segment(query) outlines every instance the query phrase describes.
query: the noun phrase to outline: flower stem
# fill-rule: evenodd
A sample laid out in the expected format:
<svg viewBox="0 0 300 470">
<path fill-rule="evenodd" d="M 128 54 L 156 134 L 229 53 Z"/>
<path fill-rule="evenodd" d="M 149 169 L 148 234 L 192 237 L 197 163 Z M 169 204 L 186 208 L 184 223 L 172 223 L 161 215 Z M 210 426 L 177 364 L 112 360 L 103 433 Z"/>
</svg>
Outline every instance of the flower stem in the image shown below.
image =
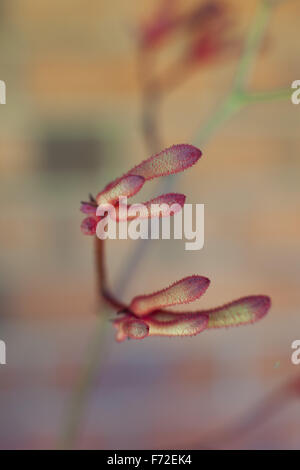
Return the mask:
<svg viewBox="0 0 300 470">
<path fill-rule="evenodd" d="M 104 241 L 95 236 L 95 254 L 97 277 L 97 287 L 99 299 L 99 313 L 92 339 L 89 343 L 86 361 L 82 366 L 78 380 L 73 390 L 67 415 L 66 422 L 62 435 L 60 447 L 64 449 L 71 449 L 76 447 L 77 442 L 84 417 L 85 407 L 91 392 L 96 377 L 99 373 L 105 354 L 105 337 L 106 329 L 109 324 L 107 320 L 107 307 L 102 308 L 104 301 L 116 310 L 124 309 L 124 305 L 113 296 L 108 289 L 106 283 L 106 277 L 104 253 Z"/>
<path fill-rule="evenodd" d="M 238 64 L 232 87 L 225 99 L 208 120 L 201 129 L 196 138 L 195 143 L 199 145 L 206 143 L 214 132 L 245 105 L 252 103 L 263 101 L 269 101 L 281 98 L 287 98 L 290 94 L 290 90 L 281 90 L 258 92 L 252 92 L 246 91 L 251 77 L 253 68 L 259 52 L 271 14 L 273 4 L 268 0 L 261 0 L 256 14 L 247 36 L 245 44 L 245 48 Z"/>
<path fill-rule="evenodd" d="M 248 85 L 251 78 L 252 72 L 262 41 L 264 37 L 267 25 L 268 24 L 272 9 L 272 3 L 266 0 L 260 0 L 257 12 L 253 21 L 252 25 L 249 30 L 245 45 L 244 53 L 243 53 L 239 62 L 233 86 L 234 90 L 244 90 Z"/>
<path fill-rule="evenodd" d="M 98 317 L 96 326 L 92 340 L 89 344 L 86 361 L 82 366 L 82 368 L 78 382 L 74 388 L 71 398 L 66 421 L 61 440 L 60 448 L 65 449 L 75 449 L 77 443 L 84 416 L 85 406 L 87 402 L 97 374 L 99 373 L 104 357 L 104 342 L 106 327 L 109 323 L 105 317 L 105 311 L 102 311 Z"/>
<path fill-rule="evenodd" d="M 209 119 L 205 122 L 200 131 L 195 139 L 195 145 L 203 146 L 217 130 L 223 124 L 231 117 L 240 110 L 243 105 L 243 101 L 239 95 L 235 95 L 232 93 L 226 97 L 222 104 L 215 110 Z"/>
<path fill-rule="evenodd" d="M 105 263 L 105 252 L 104 254 L 105 248 L 104 241 L 95 236 L 95 256 L 96 262 L 97 280 L 97 284 L 98 294 L 101 302 L 103 299 L 107 304 L 109 306 L 115 310 L 121 310 L 125 308 L 125 304 L 120 301 L 112 294 L 107 286 L 106 272 Z"/>
<path fill-rule="evenodd" d="M 249 104 L 253 103 L 269 101 L 273 101 L 279 99 L 285 99 L 290 97 L 291 96 L 291 92 L 290 88 L 286 88 L 288 89 L 281 89 L 269 91 L 257 92 L 251 92 L 245 93 L 244 98 L 243 98 L 246 104 L 249 103 Z"/>
</svg>

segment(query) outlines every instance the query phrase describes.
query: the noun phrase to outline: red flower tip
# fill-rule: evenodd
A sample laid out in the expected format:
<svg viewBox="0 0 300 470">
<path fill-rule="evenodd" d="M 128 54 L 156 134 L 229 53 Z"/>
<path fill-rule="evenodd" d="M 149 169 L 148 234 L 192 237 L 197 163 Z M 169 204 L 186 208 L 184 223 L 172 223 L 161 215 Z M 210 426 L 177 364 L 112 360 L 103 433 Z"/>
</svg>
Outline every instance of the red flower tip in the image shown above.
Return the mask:
<svg viewBox="0 0 300 470">
<path fill-rule="evenodd" d="M 190 276 L 174 283 L 166 288 L 148 295 L 139 296 L 134 298 L 129 306 L 129 310 L 135 315 L 140 317 L 162 308 L 178 304 L 184 304 L 189 303 L 199 298 L 207 289 L 210 283 L 209 278 L 193 275 L 195 276 Z"/>
<path fill-rule="evenodd" d="M 95 235 L 98 221 L 95 217 L 88 217 L 84 219 L 81 224 L 81 229 L 84 235 Z"/>
<path fill-rule="evenodd" d="M 209 62 L 214 61 L 236 51 L 238 51 L 239 47 L 239 41 L 222 38 L 221 35 L 216 34 L 216 35 L 209 32 L 197 38 L 191 46 L 188 52 L 186 57 L 188 62 L 198 64 L 196 63 L 204 64 Z"/>
<path fill-rule="evenodd" d="M 80 211 L 84 213 L 85 214 L 91 214 L 95 215 L 96 213 L 97 208 L 97 204 L 88 202 L 81 202 Z"/>
<path fill-rule="evenodd" d="M 170 147 L 149 158 L 129 171 L 128 174 L 135 175 L 139 175 L 145 178 L 145 180 L 150 180 L 154 178 L 177 173 L 183 171 L 196 163 L 203 153 L 197 148 L 188 144 L 178 144 Z"/>
<path fill-rule="evenodd" d="M 199 63 L 204 64 L 212 60 L 215 60 L 231 51 L 237 50 L 237 43 L 236 39 L 230 38 L 231 26 L 232 22 L 231 17 L 231 13 L 225 4 L 214 1 L 203 5 L 192 15 L 188 24 L 196 31 L 186 53 L 186 60 L 191 63 Z"/>
<path fill-rule="evenodd" d="M 187 59 L 193 62 L 207 62 L 212 59 L 214 59 L 221 53 L 223 49 L 223 45 L 221 41 L 216 37 L 208 33 L 200 37 L 192 44 L 187 56 Z"/>
<path fill-rule="evenodd" d="M 176 28 L 177 22 L 175 15 L 175 8 L 176 4 L 175 0 L 164 0 L 160 8 L 154 15 L 151 19 L 142 25 L 140 29 L 140 44 L 143 49 L 151 49 L 161 44 L 166 37 Z"/>
</svg>

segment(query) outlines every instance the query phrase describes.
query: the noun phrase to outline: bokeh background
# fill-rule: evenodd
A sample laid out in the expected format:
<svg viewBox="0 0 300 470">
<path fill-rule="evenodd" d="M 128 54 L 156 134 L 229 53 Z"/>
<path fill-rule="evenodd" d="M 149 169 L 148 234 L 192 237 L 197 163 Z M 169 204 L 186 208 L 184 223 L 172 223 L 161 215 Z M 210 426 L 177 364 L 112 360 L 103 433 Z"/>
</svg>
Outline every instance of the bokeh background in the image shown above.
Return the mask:
<svg viewBox="0 0 300 470">
<path fill-rule="evenodd" d="M 7 366 L 0 366 L 0 447 L 4 449 L 27 448 L 58 448 L 67 421 L 73 389 L 87 360 L 89 347 L 96 329 L 97 300 L 92 239 L 81 235 L 79 203 L 89 192 L 96 193 L 103 185 L 149 155 L 141 124 L 143 105 L 140 79 L 137 29 L 155 13 L 161 1 L 84 0 L 0 0 L 0 78 L 7 84 L 7 104 L 0 107 L 0 191 L 1 195 L 0 296 L 0 337 L 7 345 Z M 248 431 L 226 439 L 246 418 L 256 417 L 257 405 L 300 374 L 300 368 L 291 363 L 291 342 L 300 338 L 299 287 L 300 264 L 299 227 L 299 126 L 300 108 L 285 100 L 251 105 L 222 125 L 203 148 L 204 156 L 197 165 L 174 181 L 174 190 L 187 194 L 189 202 L 205 203 L 205 248 L 197 252 L 184 251 L 184 241 L 146 241 L 141 259 L 133 262 L 137 241 L 109 241 L 107 248 L 108 278 L 112 290 L 128 301 L 135 295 L 150 292 L 194 272 L 211 278 L 211 287 L 195 307 L 209 308 L 249 294 L 270 294 L 274 305 L 266 318 L 253 326 L 205 332 L 195 338 L 177 339 L 152 338 L 116 344 L 112 325 L 107 326 L 103 347 L 99 352 L 99 367 L 84 409 L 76 448 L 120 449 L 213 447 L 220 448 L 300 448 L 300 395 L 290 393 L 268 414 Z M 231 87 L 239 51 L 231 56 L 201 65 L 162 98 L 158 118 L 163 148 L 176 143 L 195 143 L 201 127 Z M 293 80 L 299 79 L 299 0 L 281 1 L 274 9 L 250 84 L 252 90 L 267 90 L 290 87 Z M 238 39 L 244 38 L 259 2 L 227 0 Z M 175 51 L 173 45 L 158 51 L 160 68 Z M 158 194 L 156 181 L 147 184 L 139 200 Z M 200 0 L 177 1 L 182 12 L 190 11 Z M 133 264 L 135 270 L 126 276 L 128 267 Z"/>
</svg>

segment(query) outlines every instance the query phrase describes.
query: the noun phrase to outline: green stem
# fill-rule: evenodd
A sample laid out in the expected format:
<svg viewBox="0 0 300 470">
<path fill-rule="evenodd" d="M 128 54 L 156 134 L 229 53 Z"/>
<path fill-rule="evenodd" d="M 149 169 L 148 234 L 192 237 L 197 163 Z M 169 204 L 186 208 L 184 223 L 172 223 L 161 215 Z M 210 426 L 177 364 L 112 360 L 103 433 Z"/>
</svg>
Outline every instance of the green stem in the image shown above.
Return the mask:
<svg viewBox="0 0 300 470">
<path fill-rule="evenodd" d="M 291 94 L 291 89 L 289 88 L 287 89 L 281 89 L 269 91 L 257 92 L 249 92 L 244 94 L 243 99 L 246 105 L 247 104 L 269 101 L 274 101 L 274 100 L 290 98 Z"/>
<path fill-rule="evenodd" d="M 244 90 L 248 84 L 251 77 L 251 72 L 262 42 L 272 9 L 272 3 L 266 0 L 261 0 L 255 17 L 253 21 L 252 26 L 249 31 L 246 41 L 244 53 L 242 55 L 237 70 L 233 87 L 234 90 Z"/>
<path fill-rule="evenodd" d="M 206 122 L 202 127 L 198 135 L 195 140 L 195 145 L 202 147 L 210 138 L 217 130 L 223 124 L 231 117 L 242 108 L 243 102 L 238 95 L 230 94 L 217 109 Z"/>
<path fill-rule="evenodd" d="M 203 126 L 195 140 L 195 144 L 203 146 L 221 125 L 222 125 L 245 105 L 256 102 L 263 101 L 270 101 L 276 99 L 289 97 L 291 90 L 277 90 L 270 92 L 247 92 L 246 88 L 251 77 L 251 72 L 262 42 L 272 9 L 272 2 L 265 0 L 261 0 L 256 14 L 246 40 L 245 48 L 238 65 L 232 88 L 221 105 L 217 109 Z"/>
<path fill-rule="evenodd" d="M 79 430 L 83 421 L 83 417 L 86 403 L 97 373 L 101 366 L 101 362 L 104 358 L 103 349 L 106 328 L 108 324 L 106 312 L 102 312 L 97 319 L 97 323 L 92 342 L 89 345 L 86 362 L 82 367 L 81 374 L 77 383 L 74 388 L 73 395 L 71 397 L 67 417 L 68 418 L 62 434 L 61 443 L 59 447 L 63 449 L 75 449 L 79 431 Z"/>
</svg>

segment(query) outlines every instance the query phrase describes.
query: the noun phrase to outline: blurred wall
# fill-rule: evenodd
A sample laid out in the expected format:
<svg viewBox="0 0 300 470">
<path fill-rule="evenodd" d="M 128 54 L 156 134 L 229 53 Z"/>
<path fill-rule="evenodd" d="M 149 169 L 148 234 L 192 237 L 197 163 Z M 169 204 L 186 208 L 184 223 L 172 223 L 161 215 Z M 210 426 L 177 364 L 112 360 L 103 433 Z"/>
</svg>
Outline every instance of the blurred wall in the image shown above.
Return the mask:
<svg viewBox="0 0 300 470">
<path fill-rule="evenodd" d="M 136 27 L 155 10 L 158 1 L 65 1 L 2 0 L 0 11 L 0 78 L 7 84 L 7 104 L 0 107 L 0 187 L 1 199 L 0 292 L 1 338 L 7 342 L 7 366 L 0 366 L 0 448 L 38 448 L 55 446 L 63 424 L 72 386 L 85 356 L 95 324 L 96 301 L 92 241 L 80 233 L 79 202 L 148 155 L 141 129 L 142 104 L 137 60 Z M 79 445 L 83 447 L 112 448 L 186 447 L 209 431 L 234 421 L 268 393 L 299 372 L 290 362 L 291 342 L 300 335 L 299 306 L 299 109 L 286 100 L 252 105 L 223 125 L 203 148 L 204 156 L 197 166 L 179 178 L 175 190 L 188 195 L 188 202 L 205 203 L 205 248 L 198 252 L 185 252 L 183 242 L 152 241 L 122 296 L 129 301 L 133 295 L 149 292 L 189 274 L 198 273 L 209 277 L 212 282 L 208 291 L 195 307 L 207 308 L 250 294 L 269 294 L 274 306 L 264 321 L 248 328 L 205 333 L 193 339 L 153 339 L 116 345 L 109 327 L 105 360 L 88 406 Z M 181 142 L 195 143 L 201 125 L 218 105 L 232 83 L 237 57 L 201 68 L 166 96 L 161 106 L 160 125 L 164 147 Z M 250 84 L 254 90 L 286 88 L 299 76 L 299 1 L 291 0 L 276 6 Z M 282 412 L 236 445 L 241 447 L 300 448 L 297 433 L 300 413 L 292 399 Z M 113 291 L 135 248 L 134 241 L 109 241 L 107 249 L 109 279 Z M 227 3 L 232 7 L 238 37 L 243 39 L 257 6 L 257 1 L 239 2 L 233 0 Z M 155 182 L 146 186 L 141 200 L 158 190 Z M 197 1 L 180 2 L 181 11 L 188 11 Z"/>
</svg>

